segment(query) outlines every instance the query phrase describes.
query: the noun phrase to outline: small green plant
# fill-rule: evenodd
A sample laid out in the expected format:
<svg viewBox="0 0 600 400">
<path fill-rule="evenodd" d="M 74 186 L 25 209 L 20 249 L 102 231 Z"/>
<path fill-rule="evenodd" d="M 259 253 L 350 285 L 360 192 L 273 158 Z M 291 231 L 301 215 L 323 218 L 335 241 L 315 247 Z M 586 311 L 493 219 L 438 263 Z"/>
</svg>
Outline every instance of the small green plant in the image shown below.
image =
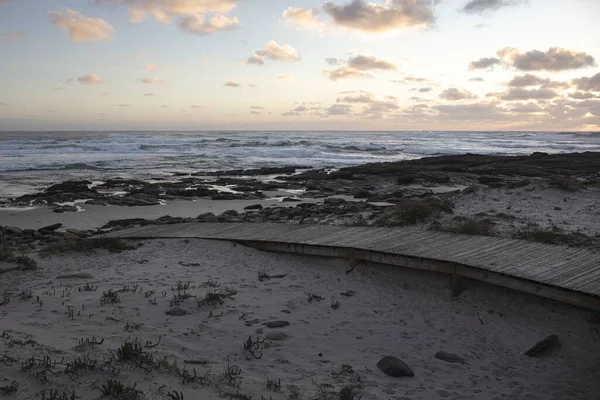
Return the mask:
<svg viewBox="0 0 600 400">
<path fill-rule="evenodd" d="M 0 301 L 0 306 L 8 305 L 10 302 L 10 295 L 9 293 L 5 291 L 2 295 L 2 299 Z"/>
<path fill-rule="evenodd" d="M 93 284 L 87 283 L 86 285 L 78 289 L 79 292 L 85 292 L 96 291 L 98 288 L 98 286 L 94 286 Z"/>
<path fill-rule="evenodd" d="M 108 379 L 99 389 L 103 398 L 105 396 L 115 400 L 139 400 L 143 398 L 143 392 L 136 388 L 137 384 L 130 386 L 126 385 L 119 381 Z"/>
<path fill-rule="evenodd" d="M 310 304 L 311 303 L 315 301 L 319 302 L 325 299 L 321 296 L 317 294 L 311 293 L 309 293 L 308 296 L 307 300 Z"/>
<path fill-rule="evenodd" d="M 332 297 L 331 300 L 330 307 L 335 310 L 339 309 L 341 305 L 340 302 L 335 299 L 335 297 Z"/>
<path fill-rule="evenodd" d="M 267 389 L 277 392 L 279 392 L 281 389 L 281 381 L 280 379 L 276 380 L 271 380 L 267 378 L 266 383 L 266 384 Z"/>
<path fill-rule="evenodd" d="M 111 252 L 116 252 L 118 253 L 127 250 L 132 250 L 137 248 L 136 245 L 119 238 L 101 237 L 96 238 L 62 241 L 47 246 L 40 250 L 40 254 L 43 258 L 62 253 L 73 252 L 91 253 L 98 249 L 105 249 Z"/>
<path fill-rule="evenodd" d="M 209 280 L 207 281 L 202 283 L 200 286 L 204 288 L 215 288 L 220 287 L 220 285 L 219 281 L 215 280 Z"/>
<path fill-rule="evenodd" d="M 47 391 L 45 390 L 42 391 L 42 400 L 75 400 L 79 398 L 80 397 L 76 395 L 74 391 L 70 392 L 71 393 L 67 392 L 64 391 L 60 392 L 57 390 L 53 390 L 51 389 Z"/>
<path fill-rule="evenodd" d="M 259 359 L 262 358 L 262 344 L 264 343 L 264 339 L 259 341 L 258 337 L 255 341 L 253 341 L 251 336 L 250 335 L 246 341 L 245 341 L 243 345 L 244 349 L 252 355 L 255 359 Z"/>
<path fill-rule="evenodd" d="M 359 393 L 357 387 L 353 385 L 349 385 L 342 388 L 339 393 L 339 399 L 342 400 L 359 400 L 362 398 L 362 394 Z"/>
<path fill-rule="evenodd" d="M 100 300 L 100 304 L 103 306 L 107 304 L 115 304 L 120 303 L 120 299 L 118 294 L 117 292 L 110 289 L 107 291 L 103 292 L 103 294 Z"/>
<path fill-rule="evenodd" d="M 526 240 L 556 245 L 564 245 L 576 247 L 596 247 L 600 244 L 600 240 L 592 237 L 580 232 L 567 232 L 557 226 L 553 226 L 545 228 L 541 227 L 539 224 L 531 222 L 512 233 L 513 238 Z"/>
<path fill-rule="evenodd" d="M 451 202 L 432 198 L 423 200 L 405 200 L 392 207 L 380 216 L 374 221 L 374 225 L 385 226 L 398 226 L 413 225 L 429 221 L 443 212 L 452 214 L 454 206 Z"/>
<path fill-rule="evenodd" d="M 22 289 L 22 291 L 18 294 L 18 298 L 22 301 L 25 301 L 31 299 L 33 296 L 31 290 L 27 289 Z"/>
<path fill-rule="evenodd" d="M 258 272 L 258 280 L 262 282 L 263 281 L 270 280 L 271 278 L 269 274 L 266 271 L 262 270 Z"/>
<path fill-rule="evenodd" d="M 223 366 L 222 380 L 226 381 L 230 386 L 234 387 L 238 387 L 240 382 L 239 381 L 241 378 L 243 371 L 239 366 L 235 365 L 231 365 L 227 359 L 227 364 Z"/>
<path fill-rule="evenodd" d="M 0 247 L 0 261 L 5 262 L 10 262 L 15 263 L 21 266 L 20 270 L 35 270 L 37 267 L 37 262 L 29 256 L 23 254 L 19 255 L 15 254 L 12 250 L 2 247 Z"/>
<path fill-rule="evenodd" d="M 152 368 L 156 366 L 155 360 L 153 355 L 145 351 L 143 347 L 138 340 L 131 342 L 128 341 L 121 345 L 116 354 L 117 361 L 131 363 L 137 368 L 141 368 L 147 372 L 151 372 Z"/>
<path fill-rule="evenodd" d="M 167 393 L 167 399 L 170 400 L 184 400 L 184 397 L 182 392 L 180 391 L 172 390 Z"/>
<path fill-rule="evenodd" d="M 176 285 L 176 286 L 171 288 L 172 291 L 182 291 L 189 290 L 190 288 L 190 282 L 185 282 L 178 281 Z"/>
<path fill-rule="evenodd" d="M 9 385 L 1 386 L 0 387 L 0 394 L 4 395 L 5 396 L 11 395 L 17 392 L 21 384 L 17 381 L 13 380 Z"/>
<path fill-rule="evenodd" d="M 198 301 L 198 309 L 205 305 L 215 306 L 224 304 L 225 299 L 234 299 L 237 292 L 233 289 L 218 289 L 218 290 L 207 292 L 204 298 Z"/>
<path fill-rule="evenodd" d="M 81 357 L 67 363 L 64 373 L 68 375 L 72 378 L 78 377 L 88 372 L 93 371 L 97 368 L 99 363 L 98 359 L 92 359 L 88 357 Z"/>
<path fill-rule="evenodd" d="M 252 396 L 248 394 L 245 394 L 236 389 L 237 390 L 222 390 L 220 394 L 221 396 L 230 400 L 252 400 Z"/>
</svg>

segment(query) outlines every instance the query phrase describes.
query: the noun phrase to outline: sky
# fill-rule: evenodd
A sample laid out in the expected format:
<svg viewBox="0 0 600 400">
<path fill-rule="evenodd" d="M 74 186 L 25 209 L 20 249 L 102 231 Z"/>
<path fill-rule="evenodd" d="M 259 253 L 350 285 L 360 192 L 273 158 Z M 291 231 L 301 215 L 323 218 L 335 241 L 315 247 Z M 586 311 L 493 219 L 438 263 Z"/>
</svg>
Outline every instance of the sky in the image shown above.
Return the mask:
<svg viewBox="0 0 600 400">
<path fill-rule="evenodd" d="M 125 0 L 0 0 L 0 130 L 505 130 L 600 131 L 600 0 Z"/>
</svg>

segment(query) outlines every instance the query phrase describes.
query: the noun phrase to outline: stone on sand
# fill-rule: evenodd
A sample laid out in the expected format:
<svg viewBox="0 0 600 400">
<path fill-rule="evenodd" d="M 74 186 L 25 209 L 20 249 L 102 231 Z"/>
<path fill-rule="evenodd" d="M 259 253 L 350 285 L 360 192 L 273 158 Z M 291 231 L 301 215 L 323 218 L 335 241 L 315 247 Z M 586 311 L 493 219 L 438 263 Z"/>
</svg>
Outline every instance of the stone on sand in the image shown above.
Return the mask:
<svg viewBox="0 0 600 400">
<path fill-rule="evenodd" d="M 167 311 L 166 312 L 167 315 L 176 316 L 182 316 L 187 315 L 187 312 L 179 307 L 174 307 Z"/>
<path fill-rule="evenodd" d="M 72 273 L 74 274 L 70 274 L 60 275 L 55 278 L 56 279 L 92 279 L 93 277 L 91 274 L 87 273 Z"/>
<path fill-rule="evenodd" d="M 450 363 L 455 363 L 466 364 L 466 361 L 461 357 L 454 354 L 443 351 L 439 351 L 433 356 L 436 358 L 443 361 Z"/>
<path fill-rule="evenodd" d="M 282 328 L 287 326 L 291 324 L 287 321 L 279 320 L 281 321 L 268 321 L 263 323 L 262 325 L 264 325 L 268 327 L 269 328 Z"/>
<path fill-rule="evenodd" d="M 386 356 L 377 363 L 377 367 L 387 375 L 394 377 L 413 377 L 414 374 L 410 367 L 401 360 L 396 357 L 392 356 Z"/>
<path fill-rule="evenodd" d="M 557 335 L 551 335 L 538 342 L 531 348 L 524 353 L 526 355 L 530 357 L 535 357 L 545 355 L 550 353 L 556 347 L 560 345 L 559 340 Z"/>
<path fill-rule="evenodd" d="M 275 341 L 279 341 L 284 339 L 288 336 L 285 333 L 277 331 L 267 332 L 266 337 L 267 339 Z"/>
</svg>

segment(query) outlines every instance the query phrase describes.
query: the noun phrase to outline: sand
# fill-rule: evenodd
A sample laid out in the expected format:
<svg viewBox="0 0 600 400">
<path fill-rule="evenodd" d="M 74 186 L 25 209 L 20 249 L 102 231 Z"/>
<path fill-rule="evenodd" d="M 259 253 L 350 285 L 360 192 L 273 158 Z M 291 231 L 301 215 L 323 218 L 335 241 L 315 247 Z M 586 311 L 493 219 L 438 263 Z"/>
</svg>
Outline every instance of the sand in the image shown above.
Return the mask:
<svg viewBox="0 0 600 400">
<path fill-rule="evenodd" d="M 148 399 L 166 399 L 168 390 L 182 391 L 185 399 L 215 399 L 236 389 L 257 399 L 286 399 L 297 390 L 301 399 L 328 399 L 324 392 L 337 392 L 346 385 L 359 384 L 364 399 L 597 399 L 600 393 L 600 318 L 589 311 L 475 282 L 458 299 L 450 300 L 447 278 L 431 273 L 381 265 L 363 263 L 346 275 L 347 265 L 341 260 L 266 253 L 231 243 L 196 240 L 148 240 L 138 249 L 117 254 L 100 251 L 92 255 L 67 254 L 39 260 L 39 270 L 0 275 L 0 292 L 11 293 L 10 304 L 0 306 L 0 325 L 5 337 L 0 339 L 0 357 L 8 356 L 15 361 L 0 362 L 0 387 L 14 380 L 22 383 L 12 399 L 32 399 L 44 389 L 73 390 L 83 399 L 100 399 L 100 392 L 93 388 L 112 378 L 138 387 Z M 148 372 L 113 359 L 118 348 L 127 340 L 156 343 L 160 336 L 160 344 L 146 351 L 184 366 L 184 360 L 206 361 L 207 365 L 194 365 L 199 375 L 209 372 L 210 384 L 184 383 L 172 372 L 155 370 Z M 186 292 L 200 299 L 211 289 L 201 285 L 210 280 L 219 281 L 220 289 L 233 288 L 238 293 L 222 305 L 197 307 L 195 298 L 188 298 L 179 306 L 189 314 L 181 316 L 166 315 L 178 282 L 191 283 Z M 415 377 L 395 378 L 384 375 L 375 365 L 386 355 L 399 357 L 413 369 Z M 559 336 L 562 346 L 544 357 L 530 358 L 521 354 L 538 341 L 551 333 Z M 64 373 L 66 363 L 84 355 L 99 360 L 101 368 L 71 378 Z M 45 374 L 49 382 L 42 384 L 36 375 L 42 367 L 23 372 L 20 364 L 32 357 L 62 361 Z M 254 358 L 242 345 L 250 337 L 264 339 L 261 359 Z M 230 386 L 222 371 L 226 365 L 242 368 L 237 389 Z M 119 293 L 120 303 L 100 305 L 103 291 L 119 290 L 128 285 L 130 291 Z M 450 364 L 432 357 L 439 350 L 462 356 L 468 364 Z M 102 345 L 77 347 L 80 338 L 105 339 Z M 273 320 L 288 320 L 289 326 L 271 329 L 261 323 Z M 92 278 L 56 279 L 61 275 L 87 272 Z M 278 392 L 266 388 L 267 378 L 282 383 Z M 286 276 L 260 281 L 259 272 Z M 18 293 L 30 289 L 33 298 L 21 300 Z M 308 302 L 308 294 L 319 294 L 324 300 Z M 352 298 L 339 295 L 348 289 L 356 292 Z M 78 291 L 88 284 L 98 288 L 94 291 Z M 330 307 L 337 300 L 339 308 Z M 143 293 L 154 290 L 147 298 Z"/>
</svg>

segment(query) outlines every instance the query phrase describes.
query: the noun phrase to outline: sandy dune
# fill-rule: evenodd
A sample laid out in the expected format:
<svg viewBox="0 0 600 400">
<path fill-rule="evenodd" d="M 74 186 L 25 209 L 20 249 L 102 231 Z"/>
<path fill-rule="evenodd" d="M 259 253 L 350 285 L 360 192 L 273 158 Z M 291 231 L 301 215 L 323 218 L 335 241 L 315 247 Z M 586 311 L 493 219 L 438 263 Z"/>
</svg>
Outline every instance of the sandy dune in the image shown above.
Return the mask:
<svg viewBox="0 0 600 400">
<path fill-rule="evenodd" d="M 258 398 L 287 399 L 297 391 L 302 399 L 341 398 L 324 394 L 358 383 L 364 399 L 597 399 L 600 392 L 600 320 L 590 312 L 526 295 L 475 283 L 459 298 L 451 301 L 444 277 L 387 266 L 362 264 L 348 275 L 343 261 L 266 253 L 230 243 L 195 240 L 152 240 L 135 250 L 117 254 L 101 252 L 91 255 L 60 255 L 38 261 L 41 267 L 35 272 L 12 272 L 0 276 L 0 292 L 10 293 L 10 302 L 0 307 L 1 325 L 0 356 L 9 356 L 0 363 L 0 386 L 20 381 L 20 389 L 9 398 L 31 399 L 43 390 L 75 391 L 83 399 L 101 398 L 97 388 L 109 378 L 136 385 L 150 399 L 167 399 L 168 390 L 181 391 L 186 399 L 226 398 L 237 391 Z M 125 341 L 138 338 L 142 344 L 160 339 L 159 345 L 144 351 L 184 366 L 184 360 L 204 361 L 206 365 L 187 365 L 189 372 L 195 367 L 199 375 L 209 372 L 210 384 L 184 383 L 176 372 L 152 369 L 151 373 L 116 360 L 106 364 Z M 384 355 L 398 356 L 414 370 L 414 378 L 391 378 L 382 373 L 375 365 Z M 219 281 L 221 290 L 236 289 L 235 298 L 225 298 L 223 305 L 197 307 L 196 301 L 215 289 L 202 287 L 202 282 Z M 558 334 L 563 346 L 543 358 L 530 358 L 520 354 L 549 334 Z M 195 295 L 178 306 L 189 314 L 178 317 L 167 315 L 178 282 L 191 284 L 185 292 Z M 96 369 L 71 377 L 64 373 L 68 361 L 87 356 L 100 362 Z M 47 356 L 60 363 L 40 375 L 41 365 L 23 373 L 20 365 L 29 358 Z M 264 339 L 261 359 L 256 359 L 242 346 L 248 337 Z M 466 358 L 467 364 L 450 364 L 432 357 L 440 349 Z M 118 293 L 120 303 L 100 305 L 104 290 L 121 290 L 127 285 L 131 291 Z M 236 389 L 222 376 L 225 365 L 241 367 Z M 273 320 L 289 321 L 290 326 L 270 329 L 261 323 Z M 60 274 L 89 273 L 90 279 L 56 279 Z M 102 345 L 78 346 L 79 339 L 105 339 Z M 266 387 L 267 378 L 282 382 L 280 391 L 272 391 Z M 259 272 L 285 277 L 259 281 Z M 308 302 L 309 294 L 321 295 L 325 300 Z M 20 299 L 21 291 L 31 290 L 31 299 Z M 351 298 L 339 294 L 348 289 L 357 292 Z M 94 291 L 82 290 L 87 283 L 98 288 Z M 336 310 L 330 306 L 335 300 L 341 305 Z"/>
</svg>

